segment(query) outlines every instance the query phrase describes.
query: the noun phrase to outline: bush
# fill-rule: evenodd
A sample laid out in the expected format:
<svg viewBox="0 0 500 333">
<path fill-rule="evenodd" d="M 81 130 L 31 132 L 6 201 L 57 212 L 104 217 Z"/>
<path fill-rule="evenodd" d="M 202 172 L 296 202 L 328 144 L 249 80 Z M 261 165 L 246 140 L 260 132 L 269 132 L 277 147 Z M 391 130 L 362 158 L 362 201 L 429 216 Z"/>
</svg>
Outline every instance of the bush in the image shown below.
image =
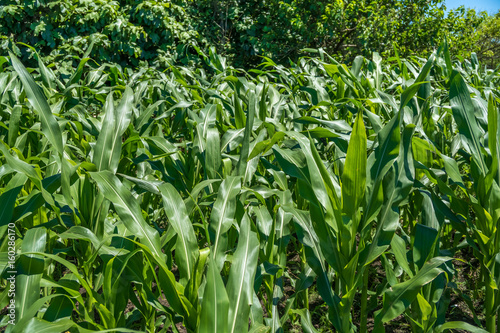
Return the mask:
<svg viewBox="0 0 500 333">
<path fill-rule="evenodd" d="M 0 19 L 7 24 L 0 25 L 0 33 L 4 40 L 1 48 L 7 48 L 8 38 L 34 46 L 41 54 L 52 58 L 67 55 L 83 55 L 89 48 L 90 43 L 94 44 L 89 56 L 101 62 L 112 62 L 124 65 L 138 66 L 144 61 L 164 63 L 171 59 L 177 59 L 185 51 L 183 46 L 197 41 L 199 35 L 191 26 L 189 17 L 183 7 L 172 3 L 149 0 L 143 1 L 81 0 L 77 2 L 65 0 L 29 2 L 22 3 L 18 0 L 7 0 L 8 4 L 0 8 Z M 21 51 L 16 48 L 17 53 L 21 56 Z"/>
<path fill-rule="evenodd" d="M 356 55 L 371 56 L 372 52 L 377 52 L 384 56 L 394 56 L 396 51 L 403 57 L 413 56 L 426 57 L 447 37 L 453 54 L 463 58 L 470 56 L 470 52 L 475 50 L 479 36 L 478 31 L 483 21 L 488 22 L 486 13 L 479 13 L 462 7 L 446 15 L 443 0 L 385 0 L 381 1 L 355 0 L 349 2 L 325 0 L 311 2 L 303 0 L 204 0 L 196 1 L 182 0 L 172 1 L 101 0 L 91 1 L 49 0 L 35 1 L 7 0 L 6 5 L 0 7 L 0 36 L 1 40 L 0 49 L 7 50 L 12 40 L 34 46 L 42 56 L 50 58 L 87 55 L 99 62 L 112 62 L 125 66 L 154 65 L 167 66 L 173 63 L 192 65 L 199 59 L 196 49 L 207 51 L 209 47 L 216 47 L 217 53 L 226 57 L 230 63 L 238 67 L 248 68 L 261 62 L 260 56 L 266 56 L 281 64 L 286 64 L 291 60 L 296 62 L 306 48 L 321 49 L 343 61 L 350 62 Z M 26 62 L 30 55 L 11 45 L 18 55 Z"/>
</svg>

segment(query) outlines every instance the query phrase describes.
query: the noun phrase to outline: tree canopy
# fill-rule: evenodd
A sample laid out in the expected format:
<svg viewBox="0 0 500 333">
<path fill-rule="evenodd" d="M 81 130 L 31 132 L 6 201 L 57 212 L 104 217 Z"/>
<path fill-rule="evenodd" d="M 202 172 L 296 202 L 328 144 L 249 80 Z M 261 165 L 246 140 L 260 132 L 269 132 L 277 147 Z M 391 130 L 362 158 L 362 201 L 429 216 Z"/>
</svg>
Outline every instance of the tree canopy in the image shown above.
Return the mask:
<svg viewBox="0 0 500 333">
<path fill-rule="evenodd" d="M 482 23 L 478 31 L 477 42 L 477 47 L 476 45 L 478 56 L 491 67 L 500 64 L 500 10 L 496 15 L 487 17 Z"/>
<path fill-rule="evenodd" d="M 26 61 L 29 54 L 24 54 L 11 42 L 22 42 L 35 47 L 42 56 L 52 58 L 86 54 L 98 62 L 113 62 L 129 66 L 145 64 L 165 66 L 172 63 L 192 64 L 200 59 L 196 50 L 206 51 L 212 46 L 236 65 L 245 67 L 261 62 L 260 56 L 267 56 L 279 63 L 294 61 L 308 48 L 323 49 L 340 60 L 349 62 L 357 55 L 370 56 L 374 51 L 386 56 L 394 55 L 427 57 L 447 36 L 453 55 L 464 57 L 475 51 L 492 66 L 496 63 L 495 52 L 498 46 L 498 15 L 490 17 L 484 12 L 480 13 L 463 7 L 446 12 L 444 0 L 323 0 L 316 1 L 296 0 L 176 0 L 172 1 L 138 0 L 42 0 L 38 1 L 6 0 L 0 8 L 0 50 L 4 52 L 10 47 Z"/>
</svg>

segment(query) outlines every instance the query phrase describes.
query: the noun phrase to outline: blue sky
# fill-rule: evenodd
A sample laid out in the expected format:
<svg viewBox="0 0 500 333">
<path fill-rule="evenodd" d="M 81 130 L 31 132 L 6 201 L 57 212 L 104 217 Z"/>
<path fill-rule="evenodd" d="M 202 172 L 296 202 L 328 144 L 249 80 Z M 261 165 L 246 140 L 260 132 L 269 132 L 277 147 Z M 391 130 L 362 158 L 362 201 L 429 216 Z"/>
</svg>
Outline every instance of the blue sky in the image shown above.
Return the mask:
<svg viewBox="0 0 500 333">
<path fill-rule="evenodd" d="M 473 8 L 477 11 L 486 11 L 490 14 L 494 14 L 498 12 L 500 8 L 500 0 L 480 0 L 470 1 L 464 0 L 444 0 L 448 10 L 449 9 L 457 8 L 463 5 L 466 7 Z"/>
</svg>

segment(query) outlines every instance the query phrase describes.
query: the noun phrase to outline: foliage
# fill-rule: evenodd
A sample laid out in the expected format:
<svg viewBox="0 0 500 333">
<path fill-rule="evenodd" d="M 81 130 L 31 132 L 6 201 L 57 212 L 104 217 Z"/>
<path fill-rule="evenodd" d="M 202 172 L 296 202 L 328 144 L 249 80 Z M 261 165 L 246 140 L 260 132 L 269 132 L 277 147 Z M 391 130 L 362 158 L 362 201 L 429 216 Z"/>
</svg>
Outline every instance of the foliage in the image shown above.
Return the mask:
<svg viewBox="0 0 500 333">
<path fill-rule="evenodd" d="M 398 50 L 405 56 L 414 53 L 426 56 L 439 41 L 442 36 L 443 10 L 439 5 L 441 1 L 373 1 L 359 0 L 346 2 L 342 1 L 269 1 L 253 0 L 239 6 L 240 17 L 233 21 L 234 30 L 240 36 L 236 40 L 236 44 L 241 43 L 242 50 L 246 55 L 260 54 L 268 56 L 278 61 L 286 61 L 290 58 L 295 61 L 300 50 L 304 48 L 323 48 L 330 54 L 337 55 L 343 58 L 351 59 L 356 55 L 370 56 L 373 51 L 384 53 L 392 53 L 394 45 L 399 45 Z"/>
<path fill-rule="evenodd" d="M 145 61 L 157 61 L 164 65 L 184 52 L 184 48 L 197 38 L 198 33 L 190 27 L 190 20 L 183 7 L 169 2 L 149 0 L 145 1 L 124 1 L 106 0 L 90 1 L 82 0 L 78 1 L 56 0 L 24 2 L 20 0 L 8 0 L 0 9 L 0 19 L 3 23 L 0 27 L 0 34 L 4 39 L 2 48 L 6 49 L 9 38 L 32 45 L 43 55 L 50 55 L 49 59 L 70 55 L 89 56 L 101 62 L 111 62 L 120 64 L 137 66 Z M 19 57 L 20 50 L 16 49 Z"/>
<path fill-rule="evenodd" d="M 303 1 L 254 0 L 244 1 L 230 0 L 124 1 L 109 0 L 89 1 L 49 0 L 29 2 L 18 0 L 7 0 L 0 10 L 0 48 L 5 51 L 11 47 L 26 62 L 32 55 L 22 52 L 11 40 L 31 45 L 49 61 L 70 57 L 90 57 L 100 64 L 110 62 L 123 66 L 156 65 L 167 67 L 172 64 L 191 65 L 198 63 L 198 50 L 207 53 L 212 46 L 233 65 L 247 69 L 261 62 L 261 56 L 266 56 L 281 64 L 288 64 L 290 59 L 295 62 L 306 48 L 323 49 L 340 61 L 351 62 L 358 54 L 369 58 L 374 51 L 386 57 L 398 55 L 405 57 L 416 55 L 425 58 L 447 37 L 453 55 L 468 58 L 477 44 L 477 30 L 488 15 L 463 8 L 452 10 L 446 15 L 443 0 L 387 0 L 381 1 L 357 0 L 347 1 L 339 0 Z M 491 33 L 486 22 L 482 27 L 486 40 Z"/>
<path fill-rule="evenodd" d="M 302 58 L 289 69 L 268 60 L 251 74 L 226 65 L 225 59 L 213 51 L 201 59 L 214 73 L 173 66 L 164 72 L 146 68 L 136 73 L 108 63 L 98 67 L 84 57 L 68 76 L 65 68 L 39 60 L 36 68 L 26 69 L 14 54 L 0 58 L 0 216 L 1 254 L 0 309 L 9 303 L 8 224 L 14 223 L 17 325 L 10 325 L 4 311 L 0 324 L 7 332 L 62 331 L 168 332 L 182 326 L 189 332 L 222 332 L 249 331 L 287 331 L 295 324 L 312 333 L 318 330 L 311 299 L 321 297 L 324 317 L 338 332 L 367 331 L 367 318 L 374 318 L 374 332 L 384 331 L 384 325 L 402 314 L 413 332 L 441 332 L 452 328 L 484 333 L 479 320 L 473 324 L 449 320 L 451 296 L 456 290 L 455 255 L 467 246 L 479 261 L 481 278 L 475 294 L 484 287 L 485 310 L 477 309 L 464 297 L 472 313 L 483 311 L 488 331 L 494 333 L 498 308 L 500 203 L 498 73 L 481 67 L 473 54 L 472 61 L 452 62 L 446 43 L 425 60 L 397 58 L 386 62 L 375 52 L 371 59 L 357 57 L 350 68 L 319 50 L 320 58 Z"/>
<path fill-rule="evenodd" d="M 500 11 L 496 15 L 488 17 L 481 25 L 478 32 L 476 40 L 477 40 L 476 47 L 478 56 L 482 62 L 487 64 L 492 68 L 500 63 L 499 59 L 500 49 Z"/>
<path fill-rule="evenodd" d="M 451 32 L 446 35 L 448 39 L 450 47 L 450 51 L 460 59 L 464 59 L 470 57 L 471 53 L 478 50 L 479 31 L 486 25 L 489 20 L 489 17 L 486 12 L 481 12 L 477 14 L 474 9 L 466 9 L 463 5 L 454 11 L 450 11 L 446 19 L 446 23 L 442 30 Z"/>
<path fill-rule="evenodd" d="M 242 14 L 233 21 L 235 33 L 240 36 L 236 40 L 236 44 L 242 43 L 240 53 L 251 55 L 256 54 L 265 55 L 279 61 L 286 61 L 290 58 L 295 61 L 300 50 L 306 48 L 323 48 L 328 53 L 350 61 L 359 54 L 368 57 L 374 52 L 378 52 L 384 56 L 393 56 L 396 49 L 400 56 L 416 55 L 427 58 L 446 36 L 454 53 L 458 56 L 469 56 L 474 44 L 476 31 L 487 13 L 476 14 L 474 10 L 462 7 L 445 14 L 444 2 L 439 0 L 395 1 L 391 0 L 379 1 L 357 0 L 353 1 L 267 1 L 255 0 L 247 2 L 237 10 Z"/>
</svg>

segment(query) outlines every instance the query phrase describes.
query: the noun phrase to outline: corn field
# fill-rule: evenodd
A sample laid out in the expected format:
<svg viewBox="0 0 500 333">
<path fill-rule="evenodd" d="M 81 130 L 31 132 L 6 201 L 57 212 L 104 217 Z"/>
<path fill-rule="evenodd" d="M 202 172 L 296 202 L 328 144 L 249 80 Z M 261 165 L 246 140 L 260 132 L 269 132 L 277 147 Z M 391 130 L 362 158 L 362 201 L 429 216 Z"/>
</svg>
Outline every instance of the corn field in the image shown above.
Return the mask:
<svg viewBox="0 0 500 333">
<path fill-rule="evenodd" d="M 163 71 L 147 67 L 136 71 L 109 64 L 98 64 L 85 57 L 72 70 L 39 61 L 37 68 L 26 68 L 13 54 L 0 58 L 0 318 L 0 330 L 10 333 L 75 332 L 190 332 L 211 333 L 276 332 L 393 332 L 394 327 L 407 332 L 495 332 L 500 300 L 500 146 L 499 90 L 500 74 L 479 64 L 476 57 L 453 62 L 445 43 L 427 59 L 383 59 L 375 52 L 372 59 L 357 57 L 349 68 L 319 50 L 316 58 L 304 57 L 287 68 L 265 58 L 262 65 L 247 72 L 226 65 L 225 59 L 214 52 L 202 54 L 207 70 L 173 66 Z M 452 313 L 458 303 L 468 311 L 461 319 Z M 470 275 L 465 282 L 459 273 L 469 266 Z"/>
</svg>

